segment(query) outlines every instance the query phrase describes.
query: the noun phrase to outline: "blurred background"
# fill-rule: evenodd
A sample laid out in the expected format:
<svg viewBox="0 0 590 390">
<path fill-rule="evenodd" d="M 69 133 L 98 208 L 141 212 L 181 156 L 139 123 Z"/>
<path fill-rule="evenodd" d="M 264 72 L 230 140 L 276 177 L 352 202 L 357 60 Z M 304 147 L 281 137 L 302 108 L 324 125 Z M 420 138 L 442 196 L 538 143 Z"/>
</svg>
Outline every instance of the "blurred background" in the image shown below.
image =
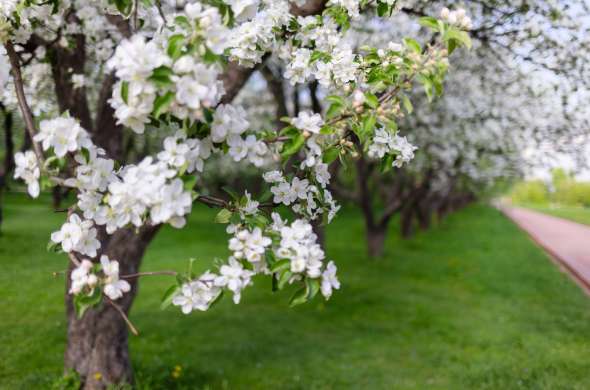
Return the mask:
<svg viewBox="0 0 590 390">
<path fill-rule="evenodd" d="M 142 280 L 139 296 L 130 317 L 141 333 L 130 341 L 138 388 L 319 389 L 366 388 L 590 389 L 590 306 L 586 290 L 574 282 L 571 271 L 590 263 L 590 58 L 590 1 L 541 0 L 461 1 L 473 21 L 473 50 L 454 54 L 442 97 L 430 102 L 418 89 L 401 112 L 410 113 L 398 127 L 418 149 L 414 160 L 405 167 L 386 171 L 361 152 L 346 171 L 334 168 L 332 191 L 344 208 L 329 228 L 318 227 L 329 257 L 338 263 L 342 289 L 326 303 L 317 300 L 305 307 L 288 310 L 288 293 L 273 294 L 263 280 L 245 292 L 239 307 L 227 300 L 209 312 L 190 315 L 158 310 L 161 293 L 169 286 L 165 280 Z M 69 379 L 61 373 L 66 325 L 63 302 L 65 257 L 45 251 L 49 236 L 66 218 L 62 211 L 75 201 L 73 195 L 57 188 L 32 202 L 21 184 L 13 179 L 15 152 L 31 148 L 10 93 L 3 91 L 0 99 L 0 389 L 67 388 Z M 315 82 L 294 87 L 283 80 L 284 64 L 274 58 L 256 72 L 236 99 L 247 108 L 252 127 L 271 128 L 285 115 L 296 116 L 301 110 L 326 111 L 328 92 Z M 186 230 L 165 229 L 149 248 L 141 269 L 180 269 L 193 256 L 201 270 L 209 269 L 215 257 L 227 252 L 224 226 L 212 224 L 216 211 L 196 204 Z M 366 17 L 354 23 L 347 37 L 357 48 L 367 43 L 383 46 L 409 35 L 428 40 L 416 17 L 438 14 L 443 6 L 457 6 L 455 1 L 406 1 L 388 24 Z M 216 157 L 199 180 L 201 194 L 220 194 L 226 185 L 259 193 L 263 185 L 257 171 Z M 143 136 L 124 133 L 124 161 L 133 162 L 158 152 L 165 134 L 148 130 Z M 566 252 L 553 263 L 543 248 L 551 248 L 564 225 L 571 229 L 580 257 L 573 258 Z M 52 94 L 54 87 L 28 70 L 27 94 L 39 101 Z M 523 224 L 510 219 L 527 218 L 545 229 L 534 243 Z M 511 209 L 526 209 L 535 213 L 515 217 Z"/>
</svg>

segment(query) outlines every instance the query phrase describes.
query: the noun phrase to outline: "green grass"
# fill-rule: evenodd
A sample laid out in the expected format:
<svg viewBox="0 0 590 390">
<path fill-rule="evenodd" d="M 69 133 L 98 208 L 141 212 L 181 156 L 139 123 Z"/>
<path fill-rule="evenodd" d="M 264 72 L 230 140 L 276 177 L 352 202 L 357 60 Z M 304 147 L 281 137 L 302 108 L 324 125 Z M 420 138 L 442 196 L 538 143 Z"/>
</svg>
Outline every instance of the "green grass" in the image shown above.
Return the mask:
<svg viewBox="0 0 590 390">
<path fill-rule="evenodd" d="M 339 264 L 342 287 L 327 304 L 319 299 L 303 307 L 288 309 L 288 293 L 272 295 L 267 279 L 255 280 L 255 286 L 244 292 L 242 304 L 236 306 L 228 299 L 209 312 L 185 316 L 171 309 L 161 313 L 158 300 L 170 281 L 158 278 L 144 279 L 131 318 L 142 334 L 131 338 L 131 351 L 138 381 L 143 388 L 310 389 L 590 389 L 588 357 L 590 353 L 590 301 L 577 287 L 554 267 L 546 256 L 494 208 L 477 205 L 457 213 L 432 230 L 407 241 L 400 241 L 392 230 L 385 258 L 378 261 L 367 260 L 363 240 L 363 224 L 357 212 L 346 209 L 328 229 L 328 253 Z M 51 213 L 41 201 L 32 205 L 19 197 L 9 196 L 4 231 L 0 244 L 0 389 L 45 389 L 61 375 L 65 328 L 63 304 L 63 279 L 51 277 L 51 272 L 65 268 L 65 258 L 45 252 L 48 233 L 58 226 L 64 215 Z M 149 250 L 142 269 L 153 270 L 185 267 L 187 257 L 198 257 L 206 267 L 212 257 L 226 254 L 226 240 L 222 226 L 209 224 L 214 212 L 198 207 L 185 231 L 163 230 Z M 181 378 L 173 380 L 170 374 L 175 364 L 183 367 Z"/>
<path fill-rule="evenodd" d="M 590 225 L 590 208 L 578 207 L 579 206 L 552 205 L 524 204 L 523 207 L 529 208 L 543 213 L 561 218 L 567 219 L 575 222 L 583 224 Z"/>
</svg>

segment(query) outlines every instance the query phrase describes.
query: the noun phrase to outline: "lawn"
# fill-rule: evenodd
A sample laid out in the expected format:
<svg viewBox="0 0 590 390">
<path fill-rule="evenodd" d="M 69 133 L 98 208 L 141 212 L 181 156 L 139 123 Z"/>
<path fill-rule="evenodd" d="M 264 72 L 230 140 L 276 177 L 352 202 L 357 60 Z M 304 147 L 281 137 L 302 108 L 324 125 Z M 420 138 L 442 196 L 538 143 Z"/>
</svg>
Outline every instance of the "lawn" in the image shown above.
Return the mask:
<svg viewBox="0 0 590 390">
<path fill-rule="evenodd" d="M 159 311 L 159 297 L 170 282 L 160 278 L 145 279 L 131 317 L 142 335 L 131 338 L 131 351 L 140 389 L 574 389 L 590 389 L 590 302 L 574 283 L 556 269 L 543 252 L 494 208 L 476 204 L 450 217 L 435 228 L 408 241 L 400 241 L 392 230 L 385 258 L 375 262 L 365 258 L 362 221 L 355 210 L 345 210 L 327 232 L 329 256 L 339 263 L 342 288 L 327 304 L 319 299 L 303 307 L 288 309 L 289 293 L 271 294 L 267 280 L 255 280 L 255 286 L 243 293 L 243 302 L 237 307 L 228 299 L 208 312 L 184 316 L 176 310 Z M 9 196 L 4 233 L 0 238 L 0 388 L 9 389 L 45 389 L 60 376 L 64 343 L 63 280 L 52 276 L 52 271 L 65 269 L 65 258 L 45 252 L 49 232 L 57 227 L 65 215 L 50 212 L 45 202 L 29 203 L 17 196 Z M 204 269 L 214 257 L 226 254 L 226 239 L 222 226 L 209 224 L 214 212 L 198 207 L 185 230 L 164 229 L 150 248 L 143 269 L 182 269 L 189 257 L 197 257 Z M 183 367 L 178 380 L 170 375 L 176 365 Z"/>
<path fill-rule="evenodd" d="M 579 223 L 583 224 L 590 225 L 590 208 L 578 207 L 574 206 L 554 205 L 544 205 L 530 204 L 526 204 L 522 206 L 528 208 L 547 214 L 570 220 Z"/>
</svg>

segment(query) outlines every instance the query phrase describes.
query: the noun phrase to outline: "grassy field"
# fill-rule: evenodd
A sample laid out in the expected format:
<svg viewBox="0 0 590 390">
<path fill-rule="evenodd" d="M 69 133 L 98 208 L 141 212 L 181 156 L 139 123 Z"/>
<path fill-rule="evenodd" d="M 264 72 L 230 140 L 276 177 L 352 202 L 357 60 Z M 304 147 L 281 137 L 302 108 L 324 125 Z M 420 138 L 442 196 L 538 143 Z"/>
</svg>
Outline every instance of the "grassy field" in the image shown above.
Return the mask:
<svg viewBox="0 0 590 390">
<path fill-rule="evenodd" d="M 434 229 L 408 241 L 400 241 L 392 231 L 385 258 L 372 262 L 365 257 L 362 220 L 355 211 L 345 210 L 328 230 L 328 253 L 339 264 L 342 289 L 326 304 L 320 300 L 296 309 L 288 309 L 289 293 L 273 295 L 266 280 L 255 280 L 255 286 L 243 293 L 243 302 L 235 307 L 229 298 L 209 312 L 185 316 L 172 309 L 161 313 L 158 300 L 170 281 L 156 278 L 144 280 L 131 318 L 142 334 L 131 339 L 131 350 L 140 389 L 584 389 L 590 388 L 590 300 L 565 276 L 559 273 L 546 256 L 496 210 L 485 206 L 473 206 L 450 217 Z M 51 213 L 42 201 L 32 205 L 20 197 L 9 196 L 4 233 L 0 239 L 0 389 L 45 389 L 60 376 L 64 343 L 63 279 L 50 276 L 52 271 L 65 269 L 65 258 L 45 252 L 49 232 L 58 226 L 64 215 Z M 145 260 L 143 270 L 184 268 L 187 257 L 197 257 L 205 268 L 213 257 L 226 254 L 226 240 L 222 226 L 209 224 L 214 214 L 209 210 L 197 208 L 186 230 L 165 229 L 156 239 Z M 183 367 L 179 378 L 173 379 L 171 373 L 176 365 Z"/>
<path fill-rule="evenodd" d="M 570 220 L 579 223 L 583 224 L 590 225 L 590 208 L 578 207 L 574 206 L 552 205 L 543 205 L 529 204 L 525 204 L 521 206 L 528 208 L 550 215 Z"/>
</svg>

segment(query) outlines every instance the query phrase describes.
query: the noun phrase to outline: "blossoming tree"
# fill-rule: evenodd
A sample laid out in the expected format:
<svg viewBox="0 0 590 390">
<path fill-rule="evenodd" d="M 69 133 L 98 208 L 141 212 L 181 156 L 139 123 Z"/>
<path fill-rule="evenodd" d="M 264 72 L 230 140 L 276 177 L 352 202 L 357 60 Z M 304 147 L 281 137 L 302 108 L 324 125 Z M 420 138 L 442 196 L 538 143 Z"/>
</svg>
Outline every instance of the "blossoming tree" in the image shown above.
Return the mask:
<svg viewBox="0 0 590 390">
<path fill-rule="evenodd" d="M 68 344 L 64 364 L 79 373 L 86 389 L 133 380 L 127 345 L 127 329 L 137 332 L 127 317 L 141 276 L 171 276 L 171 286 L 164 294 L 161 306 L 176 305 L 184 314 L 207 310 L 227 292 L 236 304 L 255 276 L 271 278 L 273 289 L 294 288 L 291 305 L 307 302 L 319 293 L 328 299 L 339 286 L 334 262 L 328 261 L 312 230 L 311 221 L 331 222 L 339 208 L 328 189 L 330 175 L 328 167 L 355 156 L 359 148 L 374 150 L 376 139 L 386 134 L 398 140 L 397 146 L 376 152 L 386 165 L 400 166 L 410 161 L 413 146 L 396 135 L 397 105 L 406 103 L 415 82 L 422 84 L 428 96 L 441 94 L 449 56 L 456 48 L 471 45 L 467 31 L 471 23 L 464 11 L 443 9 L 440 18 L 424 17 L 419 22 L 433 33 L 429 43 L 422 45 L 411 37 L 382 47 L 352 48 L 346 38 L 351 20 L 368 13 L 384 24 L 399 5 L 396 0 L 307 0 L 215 0 L 198 2 L 111 0 L 6 1 L 0 3 L 1 82 L 10 84 L 3 97 L 7 104 L 18 107 L 33 143 L 31 150 L 15 154 L 15 176 L 25 182 L 33 198 L 46 188 L 58 185 L 76 190 L 78 202 L 68 209 L 67 221 L 51 235 L 50 248 L 67 254 L 70 264 L 67 277 Z M 163 271 L 139 272 L 143 251 L 164 223 L 182 229 L 195 201 L 220 209 L 214 222 L 227 224 L 229 254 L 225 261 L 201 275 Z M 283 77 L 294 85 L 314 79 L 334 93 L 326 98 L 330 105 L 324 114 L 305 112 L 283 119 L 283 125 L 273 129 L 252 128 L 243 107 L 231 103 L 252 72 L 273 56 L 287 63 Z M 229 156 L 235 163 L 257 166 L 269 189 L 258 197 L 230 188 L 226 198 L 201 195 L 195 175 L 207 169 L 207 160 L 217 154 Z M 161 152 L 133 163 L 122 160 L 122 139 L 125 131 L 141 134 L 158 131 L 166 133 Z M 284 205 L 291 212 L 280 214 L 272 209 Z M 5 76 L 8 63 L 12 77 Z"/>
</svg>

